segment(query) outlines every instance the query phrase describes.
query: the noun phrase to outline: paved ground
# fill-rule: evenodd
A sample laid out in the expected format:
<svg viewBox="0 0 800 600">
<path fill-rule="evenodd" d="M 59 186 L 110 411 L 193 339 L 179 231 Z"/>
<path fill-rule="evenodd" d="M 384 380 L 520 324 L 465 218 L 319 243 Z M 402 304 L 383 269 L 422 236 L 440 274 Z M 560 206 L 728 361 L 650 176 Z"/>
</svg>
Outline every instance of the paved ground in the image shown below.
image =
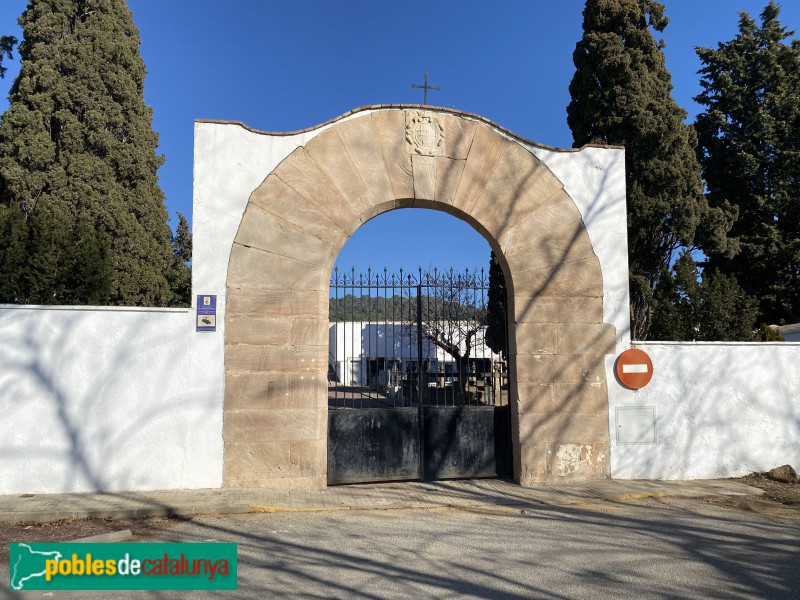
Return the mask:
<svg viewBox="0 0 800 600">
<path fill-rule="evenodd" d="M 431 507 L 390 510 L 353 509 L 354 502 L 365 497 L 356 491 L 347 509 L 199 516 L 187 521 L 170 520 L 174 525 L 162 531 L 138 536 L 132 541 L 237 542 L 239 565 L 238 590 L 223 595 L 232 598 L 540 598 L 556 600 L 571 598 L 656 598 L 795 599 L 800 588 L 800 525 L 774 523 L 759 516 L 702 503 L 691 496 L 717 484 L 695 484 L 680 488 L 689 496 L 657 495 L 665 490 L 615 486 L 609 500 L 567 494 L 550 496 L 557 504 L 530 502 L 521 508 L 519 495 L 510 499 L 514 505 L 475 503 L 477 497 L 489 495 L 486 482 L 458 482 L 460 493 Z M 211 598 L 223 593 L 175 592 L 47 592 L 53 598 Z M 368 486 L 382 498 L 389 497 L 383 486 Z M 7 564 L 0 564 L 0 577 L 7 583 Z"/>
<path fill-rule="evenodd" d="M 524 508 L 543 505 L 560 506 L 583 503 L 589 500 L 651 497 L 756 496 L 763 494 L 762 490 L 731 480 L 691 481 L 642 481 L 604 480 L 525 488 L 503 479 L 388 483 L 330 487 L 323 490 L 303 492 L 239 488 L 104 494 L 69 494 L 0 496 L 0 523 L 43 522 L 67 519 L 100 518 L 133 518 L 151 516 L 189 516 L 205 514 L 233 514 L 295 510 L 350 510 L 449 507 L 508 506 Z"/>
</svg>

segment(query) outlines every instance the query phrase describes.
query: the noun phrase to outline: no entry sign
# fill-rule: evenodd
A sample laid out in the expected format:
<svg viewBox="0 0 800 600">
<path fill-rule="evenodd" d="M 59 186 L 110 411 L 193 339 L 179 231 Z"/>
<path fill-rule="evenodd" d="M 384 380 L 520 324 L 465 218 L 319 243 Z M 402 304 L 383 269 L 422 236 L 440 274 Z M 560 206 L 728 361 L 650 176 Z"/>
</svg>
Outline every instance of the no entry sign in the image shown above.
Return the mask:
<svg viewBox="0 0 800 600">
<path fill-rule="evenodd" d="M 652 377 L 653 371 L 653 367 L 651 359 L 644 351 L 637 349 L 629 349 L 621 353 L 617 359 L 615 369 L 617 377 L 621 384 L 628 388 L 636 390 L 641 389 L 649 383 Z"/>
</svg>

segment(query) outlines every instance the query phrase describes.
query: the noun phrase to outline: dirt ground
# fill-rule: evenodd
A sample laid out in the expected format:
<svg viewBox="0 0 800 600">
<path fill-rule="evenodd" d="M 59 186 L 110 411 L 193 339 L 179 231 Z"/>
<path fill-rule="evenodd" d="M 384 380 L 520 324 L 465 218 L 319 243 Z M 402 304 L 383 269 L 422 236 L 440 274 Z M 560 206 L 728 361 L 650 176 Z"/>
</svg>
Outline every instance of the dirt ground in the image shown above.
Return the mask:
<svg viewBox="0 0 800 600">
<path fill-rule="evenodd" d="M 702 502 L 743 511 L 752 512 L 776 521 L 785 522 L 800 522 L 800 482 L 792 484 L 779 482 L 768 479 L 764 474 L 758 473 L 753 474 L 733 480 L 764 490 L 765 494 L 761 496 L 717 496 L 700 499 Z"/>
<path fill-rule="evenodd" d="M 10 549 L 8 544 L 18 542 L 46 543 L 51 542 L 68 542 L 87 537 L 129 529 L 134 536 L 125 541 L 142 541 L 146 538 L 156 537 L 161 533 L 180 522 L 181 518 L 150 517 L 138 519 L 67 519 L 49 523 L 0 523 L 0 564 L 8 561 Z"/>
<path fill-rule="evenodd" d="M 28 523 L 0 523 L 0 563 L 9 559 L 9 543 L 20 542 L 67 542 L 86 537 L 128 529 L 132 532 L 133 536 L 130 541 L 140 541 L 155 538 L 181 521 L 182 518 L 151 517 L 142 519 L 91 519 L 79 520 L 69 519 L 46 524 Z M 800 483 L 790 484 L 773 481 L 761 474 L 754 474 L 733 480 L 765 490 L 764 496 L 718 496 L 688 499 L 694 501 L 742 511 L 751 512 L 778 522 L 800 522 Z"/>
</svg>

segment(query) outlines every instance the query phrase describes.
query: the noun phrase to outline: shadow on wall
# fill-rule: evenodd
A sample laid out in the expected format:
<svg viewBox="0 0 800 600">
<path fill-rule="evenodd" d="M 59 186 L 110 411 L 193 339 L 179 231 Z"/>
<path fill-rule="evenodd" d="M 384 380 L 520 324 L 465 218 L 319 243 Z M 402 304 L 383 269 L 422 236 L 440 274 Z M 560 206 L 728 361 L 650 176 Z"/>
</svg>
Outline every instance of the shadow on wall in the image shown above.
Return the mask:
<svg viewBox="0 0 800 600">
<path fill-rule="evenodd" d="M 607 192 L 613 165 L 609 165 L 591 187 L 597 191 L 580 214 L 554 216 L 566 220 L 569 234 L 558 239 L 556 244 L 546 244 L 547 268 L 540 269 L 546 276 L 538 278 L 526 277 L 526 268 L 515 265 L 515 273 L 536 284 L 522 291 L 513 280 L 510 287 L 514 295 L 515 315 L 529 315 L 536 312 L 537 303 L 552 295 L 566 303 L 558 308 L 557 320 L 567 332 L 558 331 L 554 348 L 543 330 L 541 341 L 524 340 L 518 331 L 517 347 L 534 348 L 532 356 L 517 352 L 517 361 L 546 365 L 546 369 L 533 369 L 542 376 L 529 376 L 533 385 L 518 385 L 518 394 L 535 396 L 527 399 L 531 414 L 520 408 L 520 422 L 533 418 L 529 425 L 520 427 L 520 444 L 540 445 L 545 441 L 558 440 L 549 447 L 545 476 L 552 479 L 571 475 L 586 468 L 596 476 L 609 473 L 608 386 L 617 382 L 606 380 L 605 356 L 615 352 L 617 340 L 629 335 L 629 331 L 617 332 L 607 323 L 629 323 L 629 309 L 627 302 L 627 263 L 624 268 L 624 290 L 614 290 L 608 297 L 621 300 L 610 307 L 605 306 L 603 292 L 606 286 L 599 266 L 594 273 L 573 267 L 584 265 L 590 267 L 597 254 L 590 239 L 591 250 L 588 255 L 583 250 L 590 231 L 607 233 L 601 228 L 609 223 L 614 223 Z M 528 173 L 510 196 L 512 203 L 497 210 L 503 217 L 498 239 L 515 225 L 515 204 L 533 182 L 534 173 Z M 577 449 L 578 455 L 566 458 L 557 456 L 560 447 Z M 577 338 L 570 343 L 561 344 L 570 333 Z M 627 246 L 624 236 L 617 243 Z M 507 264 L 503 264 L 509 282 Z M 512 255 L 506 259 L 510 262 L 516 258 Z M 598 176 L 595 167 L 592 177 Z M 621 152 L 618 160 L 625 160 Z M 542 319 L 544 328 L 548 319 Z M 590 168 L 587 158 L 585 168 Z"/>
<path fill-rule="evenodd" d="M 191 315 L 187 312 L 130 311 L 122 310 L 17 307 L 0 310 L 0 328 L 4 342 L 0 350 L 0 411 L 3 415 L 0 448 L 1 493 L 32 492 L 101 491 L 185 487 L 191 452 L 199 445 L 189 437 L 193 427 L 200 427 L 201 415 L 211 407 L 211 398 L 191 398 L 191 354 L 188 349 Z"/>
<path fill-rule="evenodd" d="M 800 465 L 800 381 L 796 369 L 800 346 L 791 344 L 741 343 L 653 343 L 637 345 L 649 353 L 654 363 L 654 375 L 651 384 L 633 395 L 633 403 L 616 402 L 617 406 L 654 406 L 656 410 L 656 444 L 616 446 L 612 465 L 614 477 L 623 478 L 684 479 L 731 477 L 767 470 L 786 463 Z"/>
</svg>

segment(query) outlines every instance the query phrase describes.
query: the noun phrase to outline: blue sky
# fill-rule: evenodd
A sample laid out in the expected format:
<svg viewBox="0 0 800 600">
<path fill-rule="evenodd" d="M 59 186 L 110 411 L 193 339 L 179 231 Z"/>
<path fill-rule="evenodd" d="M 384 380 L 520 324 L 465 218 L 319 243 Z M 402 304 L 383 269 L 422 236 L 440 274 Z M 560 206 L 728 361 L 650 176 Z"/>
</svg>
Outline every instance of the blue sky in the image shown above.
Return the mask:
<svg viewBox="0 0 800 600">
<path fill-rule="evenodd" d="M 572 53 L 581 33 L 583 1 L 458 1 L 410 0 L 400 3 L 360 0 L 214 0 L 128 0 L 142 39 L 141 51 L 148 69 L 144 98 L 154 108 L 154 123 L 166 161 L 159 174 L 170 214 L 180 211 L 191 219 L 193 142 L 193 123 L 196 118 L 239 120 L 254 128 L 270 131 L 289 131 L 314 126 L 359 106 L 383 103 L 422 103 L 422 91 L 410 88 L 412 83 L 422 83 L 424 71 L 441 90 L 429 92 L 428 103 L 478 113 L 526 138 L 548 145 L 570 147 L 572 139 L 566 121 L 569 82 L 573 74 Z M 469 226 L 445 214 L 432 211 L 393 211 L 366 224 L 349 240 L 338 261 L 342 267 L 410 268 L 434 266 L 481 267 L 488 263 L 488 246 Z M 691 100 L 699 91 L 695 46 L 713 46 L 736 35 L 739 9 L 757 17 L 769 0 L 665 0 L 670 23 L 665 32 L 667 65 L 672 74 L 676 100 L 693 116 L 699 109 Z M 1 0 L 0 34 L 21 36 L 16 21 L 28 0 Z M 781 20 L 790 29 L 800 29 L 800 1 L 783 0 Z M 0 111 L 6 110 L 8 89 L 18 70 L 18 61 L 6 61 L 10 70 L 0 82 Z"/>
</svg>

